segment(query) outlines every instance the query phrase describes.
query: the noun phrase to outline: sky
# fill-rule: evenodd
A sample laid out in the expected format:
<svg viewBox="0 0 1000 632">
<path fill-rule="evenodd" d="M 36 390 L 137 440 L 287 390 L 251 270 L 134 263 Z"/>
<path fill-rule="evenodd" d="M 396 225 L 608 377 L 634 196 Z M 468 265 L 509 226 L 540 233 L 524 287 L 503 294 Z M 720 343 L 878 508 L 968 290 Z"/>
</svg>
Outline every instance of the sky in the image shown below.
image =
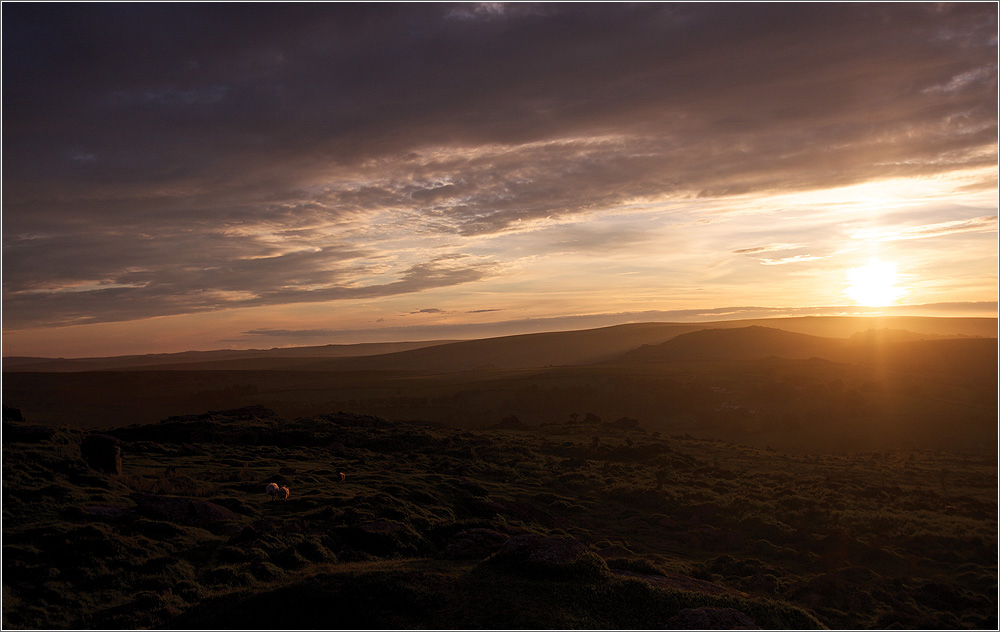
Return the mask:
<svg viewBox="0 0 1000 632">
<path fill-rule="evenodd" d="M 481 4 L 202 3 L 3 3 L 2 354 L 68 357 L 381 341 L 467 338 L 635 322 L 850 313 L 997 316 L 997 3 L 803 3 Z"/>
</svg>

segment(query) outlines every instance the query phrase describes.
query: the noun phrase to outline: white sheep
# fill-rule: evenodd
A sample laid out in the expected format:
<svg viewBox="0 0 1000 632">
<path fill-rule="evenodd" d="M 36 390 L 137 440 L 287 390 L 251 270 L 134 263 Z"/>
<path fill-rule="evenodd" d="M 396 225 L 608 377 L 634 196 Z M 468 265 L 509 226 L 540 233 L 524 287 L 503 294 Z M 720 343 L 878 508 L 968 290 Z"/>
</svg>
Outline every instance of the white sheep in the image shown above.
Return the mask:
<svg viewBox="0 0 1000 632">
<path fill-rule="evenodd" d="M 265 490 L 268 495 L 273 498 L 278 495 L 279 491 L 279 487 L 276 483 L 272 482 L 267 485 Z"/>
<path fill-rule="evenodd" d="M 278 491 L 276 495 L 280 500 L 287 500 L 290 492 L 288 486 L 282 486 Z"/>
</svg>

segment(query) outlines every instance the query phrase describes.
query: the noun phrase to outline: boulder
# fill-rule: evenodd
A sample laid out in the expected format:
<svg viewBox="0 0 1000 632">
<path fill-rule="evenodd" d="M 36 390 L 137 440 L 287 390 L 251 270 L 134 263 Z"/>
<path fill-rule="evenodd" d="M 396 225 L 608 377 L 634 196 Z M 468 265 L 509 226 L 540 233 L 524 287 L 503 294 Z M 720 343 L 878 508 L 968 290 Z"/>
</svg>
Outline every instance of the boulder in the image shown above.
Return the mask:
<svg viewBox="0 0 1000 632">
<path fill-rule="evenodd" d="M 122 471 L 122 457 L 121 442 L 116 438 L 108 435 L 98 434 L 93 434 L 85 437 L 81 443 L 81 454 L 83 458 L 92 469 L 114 475 L 120 475 Z"/>
<path fill-rule="evenodd" d="M 665 628 L 670 629 L 693 630 L 727 630 L 760 629 L 748 615 L 731 608 L 700 607 L 684 609 L 666 621 Z"/>
<path fill-rule="evenodd" d="M 20 409 L 6 405 L 2 407 L 2 415 L 3 421 L 10 421 L 23 422 L 24 418 Z"/>
</svg>

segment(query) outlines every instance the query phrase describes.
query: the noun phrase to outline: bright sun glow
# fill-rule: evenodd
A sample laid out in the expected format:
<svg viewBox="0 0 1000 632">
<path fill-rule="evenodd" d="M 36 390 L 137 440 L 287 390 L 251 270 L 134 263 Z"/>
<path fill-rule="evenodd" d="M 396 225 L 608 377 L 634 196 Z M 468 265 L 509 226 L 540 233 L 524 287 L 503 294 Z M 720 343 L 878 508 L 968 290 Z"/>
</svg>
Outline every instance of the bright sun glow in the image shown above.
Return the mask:
<svg viewBox="0 0 1000 632">
<path fill-rule="evenodd" d="M 867 265 L 847 270 L 848 284 L 847 295 L 859 305 L 874 307 L 891 305 L 905 293 L 895 286 L 898 280 L 895 263 L 885 262 L 874 260 Z"/>
</svg>

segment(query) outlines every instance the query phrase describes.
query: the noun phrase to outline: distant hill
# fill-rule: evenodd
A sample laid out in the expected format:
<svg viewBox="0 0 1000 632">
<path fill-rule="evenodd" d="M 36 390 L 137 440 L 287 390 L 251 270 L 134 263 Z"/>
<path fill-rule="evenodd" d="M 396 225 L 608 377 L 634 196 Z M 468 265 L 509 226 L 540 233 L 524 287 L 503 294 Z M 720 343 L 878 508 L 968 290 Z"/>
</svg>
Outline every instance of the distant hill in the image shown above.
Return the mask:
<svg viewBox="0 0 1000 632">
<path fill-rule="evenodd" d="M 833 338 L 848 338 L 857 333 L 875 329 L 904 330 L 924 338 L 945 337 L 997 338 L 998 326 L 998 318 L 971 317 L 967 318 L 955 317 L 881 316 L 862 317 L 856 316 L 808 316 L 804 317 L 776 318 L 738 321 L 737 326 L 760 325 L 800 333 Z M 714 328 L 721 328 L 724 323 L 715 322 L 702 325 Z"/>
<path fill-rule="evenodd" d="M 3 401 L 31 423 L 68 424 L 89 428 L 156 422 L 168 416 L 262 404 L 291 419 L 340 410 L 395 419 L 433 421 L 461 427 L 487 427 L 511 415 L 532 426 L 591 413 L 607 421 L 628 417 L 639 420 L 650 430 L 675 433 L 695 430 L 732 440 L 826 449 L 830 435 L 818 440 L 815 427 L 833 424 L 841 447 L 916 445 L 978 450 L 995 444 L 996 416 L 997 338 L 887 340 L 881 335 L 833 338 L 744 323 L 707 324 L 647 323 L 581 331 L 537 334 L 451 343 L 380 355 L 337 358 L 264 357 L 110 370 L 47 372 L 9 369 L 4 373 Z M 804 325 L 797 319 L 769 321 L 774 325 Z"/>
<path fill-rule="evenodd" d="M 869 367 L 883 374 L 887 372 L 933 375 L 938 382 L 969 384 L 984 388 L 995 384 L 997 379 L 998 342 L 996 338 L 942 338 L 936 335 L 924 340 L 920 334 L 899 330 L 870 330 L 845 339 L 829 338 L 796 333 L 760 326 L 730 329 L 706 329 L 680 335 L 659 345 L 646 345 L 609 360 L 606 364 L 625 365 L 679 362 L 724 362 L 752 360 L 774 357 L 793 360 L 798 359 L 820 358 L 833 362 Z"/>
<path fill-rule="evenodd" d="M 175 366 L 247 360 L 278 359 L 277 365 L 295 364 L 294 360 L 304 358 L 323 358 L 377 355 L 422 348 L 454 342 L 450 340 L 437 340 L 433 341 L 343 344 L 265 349 L 196 351 L 161 354 L 152 354 L 106 357 L 72 358 L 23 357 L 15 356 L 3 357 L 3 371 L 61 372 L 127 370 L 142 367 L 169 368 Z"/>
<path fill-rule="evenodd" d="M 335 345 L 254 350 L 220 350 L 98 358 L 63 359 L 11 357 L 2 359 L 4 372 L 62 372 L 135 370 L 270 371 L 414 371 L 424 373 L 447 373 L 485 369 L 515 369 L 589 364 L 608 361 L 635 350 L 637 355 L 625 360 L 644 362 L 645 353 L 666 358 L 669 354 L 706 357 L 725 351 L 732 357 L 754 358 L 772 355 L 791 358 L 823 356 L 854 335 L 886 341 L 937 339 L 943 337 L 996 337 L 997 319 L 980 318 L 864 317 L 798 317 L 693 323 L 635 323 L 585 330 L 535 333 L 464 341 L 437 341 Z M 709 329 L 713 331 L 742 330 L 749 328 L 760 330 L 750 334 L 707 334 L 679 341 L 660 351 L 640 350 L 644 346 L 656 346 L 683 335 Z"/>
<path fill-rule="evenodd" d="M 266 358 L 238 359 L 169 366 L 134 367 L 146 369 L 211 370 L 282 370 L 315 371 L 414 371 L 425 373 L 448 373 L 477 370 L 530 368 L 588 364 L 604 360 L 645 344 L 662 342 L 678 335 L 702 328 L 703 324 L 653 323 L 621 325 L 588 330 L 526 334 L 457 342 L 379 355 L 336 358 Z"/>
<path fill-rule="evenodd" d="M 152 364 L 142 369 L 224 370 L 363 371 L 401 370 L 428 373 L 446 373 L 490 369 L 516 369 L 589 364 L 607 361 L 644 346 L 658 345 L 709 327 L 714 331 L 745 330 L 750 323 L 752 329 L 778 332 L 768 336 L 783 341 L 780 352 L 772 351 L 763 354 L 787 357 L 811 357 L 809 339 L 817 337 L 774 328 L 790 326 L 808 327 L 809 320 L 795 318 L 758 321 L 726 321 L 714 323 L 636 323 L 584 330 L 525 334 L 456 342 L 380 355 L 334 358 L 282 358 L 270 357 L 240 358 L 167 367 Z M 698 348 L 703 343 L 697 338 L 686 343 Z M 747 344 L 754 345 L 768 344 L 764 340 Z M 830 341 L 818 345 L 825 351 Z M 760 322 L 767 323 L 769 327 L 758 326 Z M 749 357 L 758 357 L 748 349 Z M 733 339 L 741 338 L 742 334 L 734 334 Z"/>
<path fill-rule="evenodd" d="M 815 336 L 755 325 L 748 327 L 729 329 L 706 329 L 681 335 L 658 345 L 647 345 L 624 354 L 612 361 L 624 364 L 650 362 L 725 360 L 741 360 L 763 358 L 773 356 L 792 359 L 836 356 L 846 344 L 844 340 Z"/>
</svg>

